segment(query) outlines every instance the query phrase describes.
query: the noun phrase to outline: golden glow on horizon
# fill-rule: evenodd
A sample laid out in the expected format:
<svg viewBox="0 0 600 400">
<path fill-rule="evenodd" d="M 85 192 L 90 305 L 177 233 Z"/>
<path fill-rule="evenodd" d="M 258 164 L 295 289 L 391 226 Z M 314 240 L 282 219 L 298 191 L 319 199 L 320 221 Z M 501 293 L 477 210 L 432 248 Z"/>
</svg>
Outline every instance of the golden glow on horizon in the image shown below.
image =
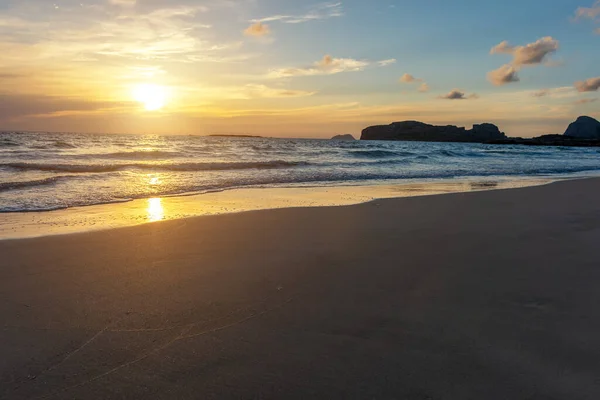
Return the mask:
<svg viewBox="0 0 600 400">
<path fill-rule="evenodd" d="M 165 87 L 154 84 L 140 84 L 135 86 L 133 90 L 133 96 L 135 100 L 143 104 L 145 109 L 148 111 L 156 111 L 162 109 L 166 105 L 167 99 L 167 92 Z"/>
<path fill-rule="evenodd" d="M 160 221 L 165 219 L 165 215 L 164 210 L 162 203 L 162 199 L 158 198 L 148 199 L 148 208 L 147 206 L 148 220 L 151 222 L 155 222 Z"/>
</svg>

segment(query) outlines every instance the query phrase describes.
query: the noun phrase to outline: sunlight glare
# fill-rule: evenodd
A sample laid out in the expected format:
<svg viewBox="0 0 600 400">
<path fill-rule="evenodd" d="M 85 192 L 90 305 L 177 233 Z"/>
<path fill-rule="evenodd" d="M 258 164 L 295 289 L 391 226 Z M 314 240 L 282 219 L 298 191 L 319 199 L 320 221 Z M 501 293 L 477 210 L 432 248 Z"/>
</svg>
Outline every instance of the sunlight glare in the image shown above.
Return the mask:
<svg viewBox="0 0 600 400">
<path fill-rule="evenodd" d="M 162 199 L 158 198 L 153 198 L 148 200 L 148 206 L 147 210 L 148 214 L 148 220 L 151 222 L 155 222 L 159 221 L 164 220 L 165 216 L 164 209 L 162 205 Z"/>
<path fill-rule="evenodd" d="M 134 87 L 133 92 L 133 96 L 135 100 L 143 104 L 147 111 L 156 111 L 162 109 L 165 105 L 167 101 L 167 92 L 165 88 L 161 86 L 153 84 L 141 84 Z"/>
</svg>

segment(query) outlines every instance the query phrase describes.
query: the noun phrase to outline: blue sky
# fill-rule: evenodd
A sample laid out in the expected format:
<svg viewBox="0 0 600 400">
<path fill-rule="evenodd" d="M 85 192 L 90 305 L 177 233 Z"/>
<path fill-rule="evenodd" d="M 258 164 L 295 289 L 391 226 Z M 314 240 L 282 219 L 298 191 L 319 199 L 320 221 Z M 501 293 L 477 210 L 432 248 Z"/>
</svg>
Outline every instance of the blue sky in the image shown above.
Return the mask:
<svg viewBox="0 0 600 400">
<path fill-rule="evenodd" d="M 569 121 L 584 113 L 599 118 L 600 49 L 600 1 L 487 1 L 363 1 L 353 0 L 325 2 L 281 0 L 60 0 L 0 1 L 0 50 L 5 55 L 0 62 L 0 129 L 154 133 L 247 133 L 280 136 L 324 137 L 340 133 L 358 134 L 367 125 L 410 119 L 433 123 L 464 125 L 487 121 L 496 123 L 510 135 L 521 136 L 563 132 Z"/>
</svg>

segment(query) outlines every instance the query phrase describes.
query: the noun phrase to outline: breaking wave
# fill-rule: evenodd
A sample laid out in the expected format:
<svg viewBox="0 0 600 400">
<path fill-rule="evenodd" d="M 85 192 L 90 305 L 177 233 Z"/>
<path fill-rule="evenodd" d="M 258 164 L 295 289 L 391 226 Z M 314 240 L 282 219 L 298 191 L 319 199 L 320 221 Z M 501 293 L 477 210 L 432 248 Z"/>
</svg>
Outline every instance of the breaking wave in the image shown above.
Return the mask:
<svg viewBox="0 0 600 400">
<path fill-rule="evenodd" d="M 50 178 L 35 180 L 26 181 L 6 182 L 0 182 L 0 192 L 3 192 L 12 190 L 23 189 L 40 186 L 51 185 L 56 184 L 57 182 L 65 180 L 71 178 L 68 176 L 55 176 Z"/>
<path fill-rule="evenodd" d="M 311 165 L 306 162 L 269 161 L 265 162 L 235 162 L 213 163 L 209 162 L 203 163 L 189 163 L 163 164 L 141 163 L 113 164 L 54 164 L 32 163 L 21 162 L 17 163 L 5 163 L 0 165 L 2 167 L 25 171 L 65 172 L 76 173 L 101 173 L 122 171 L 128 169 L 134 169 L 154 171 L 179 171 L 183 172 L 187 171 L 191 172 L 196 171 L 218 171 L 235 170 L 258 169 L 275 169 L 290 168 Z"/>
</svg>

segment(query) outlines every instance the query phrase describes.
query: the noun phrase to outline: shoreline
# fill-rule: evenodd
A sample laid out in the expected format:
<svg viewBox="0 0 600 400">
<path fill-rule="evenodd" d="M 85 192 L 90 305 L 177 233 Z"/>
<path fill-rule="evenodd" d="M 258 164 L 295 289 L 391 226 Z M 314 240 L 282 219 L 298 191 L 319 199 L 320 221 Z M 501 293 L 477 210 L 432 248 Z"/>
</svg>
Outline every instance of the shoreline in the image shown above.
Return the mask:
<svg viewBox="0 0 600 400">
<path fill-rule="evenodd" d="M 178 195 L 140 199 L 44 211 L 10 212 L 0 214 L 3 222 L 0 226 L 0 240 L 15 240 L 60 235 L 65 235 L 122 228 L 147 224 L 207 216 L 289 208 L 331 207 L 356 205 L 381 199 L 415 197 L 496 190 L 502 190 L 544 185 L 563 180 L 584 179 L 593 178 L 593 176 L 557 177 L 525 177 L 498 176 L 470 178 L 408 181 L 387 183 L 352 185 L 278 187 L 254 187 L 230 189 L 199 194 Z"/>
</svg>

